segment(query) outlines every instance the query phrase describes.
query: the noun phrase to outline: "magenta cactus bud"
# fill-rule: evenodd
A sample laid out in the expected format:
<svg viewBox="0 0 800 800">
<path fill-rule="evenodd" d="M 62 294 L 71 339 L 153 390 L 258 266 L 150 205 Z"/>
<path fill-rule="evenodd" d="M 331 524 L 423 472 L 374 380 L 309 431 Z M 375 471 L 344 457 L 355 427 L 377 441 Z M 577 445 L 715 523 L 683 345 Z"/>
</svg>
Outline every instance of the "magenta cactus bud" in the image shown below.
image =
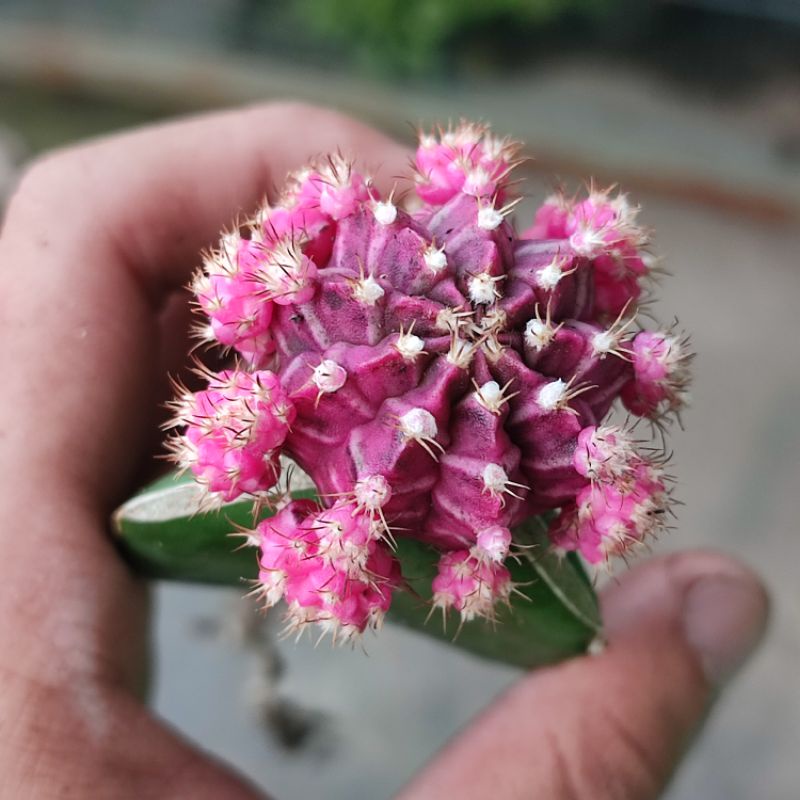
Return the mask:
<svg viewBox="0 0 800 800">
<path fill-rule="evenodd" d="M 622 398 L 627 409 L 640 416 L 657 417 L 666 412 L 679 410 L 687 403 L 689 378 L 688 366 L 692 356 L 687 351 L 687 341 L 681 341 L 671 334 L 643 331 L 632 340 L 632 358 L 635 378 L 623 389 Z"/>
<path fill-rule="evenodd" d="M 256 359 L 270 354 L 274 349 L 269 331 L 273 310 L 272 304 L 260 296 L 260 286 L 253 269 L 254 260 L 248 251 L 252 245 L 232 235 L 226 235 L 221 240 L 219 249 L 208 254 L 204 263 L 204 271 L 196 276 L 192 286 L 199 307 L 207 315 L 209 323 L 201 332 L 203 338 L 234 349 L 250 363 L 255 363 Z"/>
<path fill-rule="evenodd" d="M 512 532 L 507 528 L 495 525 L 480 531 L 477 535 L 474 553 L 479 558 L 487 559 L 492 562 L 500 563 L 504 562 L 508 555 L 512 541 Z"/>
<path fill-rule="evenodd" d="M 226 371 L 208 375 L 208 389 L 193 394 L 187 392 L 173 404 L 177 414 L 172 424 L 186 427 L 184 434 L 172 442 L 175 456 L 182 467 L 190 469 L 199 483 L 216 499 L 227 502 L 243 494 L 259 495 L 274 487 L 280 474 L 277 456 L 297 412 L 275 373 L 263 370 L 250 373 L 243 371 Z"/>
<path fill-rule="evenodd" d="M 628 433 L 615 426 L 590 426 L 583 429 L 578 436 L 577 445 L 573 458 L 574 467 L 582 475 L 594 481 L 611 482 L 622 479 L 640 460 Z"/>
<path fill-rule="evenodd" d="M 383 532 L 371 517 L 363 513 L 350 501 L 337 501 L 330 509 L 320 509 L 311 501 L 292 502 L 277 514 L 259 524 L 260 552 L 259 592 L 266 605 L 273 605 L 283 597 L 288 602 L 290 627 L 300 629 L 309 622 L 317 623 L 337 639 L 348 641 L 369 627 L 378 629 L 390 604 L 392 590 L 399 585 L 400 576 L 396 561 L 381 538 Z"/>
<path fill-rule="evenodd" d="M 351 215 L 360 203 L 368 199 L 369 193 L 363 177 L 357 173 L 353 172 L 351 164 L 337 154 L 330 156 L 315 168 L 310 170 L 301 177 L 295 191 L 295 195 L 299 200 L 298 204 L 311 210 L 317 210 L 323 220 L 329 219 L 337 221 Z"/>
<path fill-rule="evenodd" d="M 390 547 L 399 536 L 417 537 L 442 553 L 432 588 L 435 606 L 458 611 L 464 619 L 494 616 L 496 602 L 506 602 L 513 587 L 506 566 L 516 525 L 532 514 L 561 510 L 550 530 L 554 545 L 598 563 L 625 552 L 659 529 L 670 498 L 660 466 L 638 452 L 629 433 L 602 422 L 619 398 L 632 413 L 654 419 L 681 406 L 688 383 L 686 344 L 670 334 L 630 333 L 637 324 L 637 303 L 648 277 L 647 238 L 625 196 L 592 190 L 585 199 L 549 198 L 537 213 L 534 225 L 519 237 L 512 224 L 511 170 L 516 162 L 518 145 L 491 136 L 485 127 L 464 123 L 437 136 L 423 136 L 414 162 L 419 208 L 410 212 L 392 195 L 384 196 L 338 154 L 294 173 L 277 204 L 263 207 L 241 234 L 226 234 L 194 282 L 199 307 L 209 319 L 201 335 L 236 351 L 246 363 L 243 369 L 209 376 L 209 389 L 176 400 L 176 423 L 186 427 L 172 449 L 215 498 L 226 500 L 245 492 L 259 496 L 277 482 L 279 452 L 293 459 L 315 482 L 321 506 L 294 502 L 258 526 L 262 593 L 267 604 L 286 599 L 290 626 L 299 629 L 313 621 L 343 640 L 379 623 L 402 579 Z"/>
<path fill-rule="evenodd" d="M 260 548 L 259 569 L 259 584 L 265 604 L 271 606 L 277 604 L 283 597 L 289 575 L 296 576 L 313 553 L 316 544 L 312 531 L 303 531 L 302 522 L 318 509 L 312 501 L 299 500 L 291 502 L 275 515 L 259 525 L 255 537 Z"/>
<path fill-rule="evenodd" d="M 462 192 L 475 197 L 492 197 L 502 193 L 508 174 L 514 165 L 518 147 L 515 143 L 491 136 L 485 126 L 463 123 L 456 128 L 441 133 L 439 137 L 422 135 L 415 157 L 417 192 L 426 203 L 443 204 Z"/>
<path fill-rule="evenodd" d="M 460 612 L 462 619 L 468 621 L 477 617 L 493 619 L 496 603 L 508 601 L 512 587 L 510 574 L 506 567 L 489 559 L 483 559 L 469 550 L 452 550 L 443 554 L 438 565 L 438 573 L 433 582 L 433 606 L 441 608 L 445 613 L 450 607 Z"/>
<path fill-rule="evenodd" d="M 371 512 L 376 512 L 383 508 L 391 497 L 391 487 L 382 475 L 373 475 L 356 481 L 354 489 L 354 498 L 359 509 Z"/>
<path fill-rule="evenodd" d="M 301 252 L 299 245 L 289 236 L 274 244 L 265 256 L 264 262 L 259 267 L 257 274 L 264 287 L 268 298 L 281 305 L 303 304 L 313 297 L 316 286 L 317 269 L 313 261 Z"/>
<path fill-rule="evenodd" d="M 595 564 L 606 561 L 612 556 L 622 554 L 658 530 L 663 523 L 661 518 L 665 510 L 666 490 L 664 480 L 658 468 L 642 460 L 623 478 L 610 483 L 594 483 L 588 486 L 578 495 L 576 505 L 563 509 L 551 528 L 551 538 L 555 545 L 565 551 L 576 550 L 590 563 Z"/>
<path fill-rule="evenodd" d="M 636 223 L 639 209 L 629 204 L 625 195 L 611 196 L 610 191 L 593 190 L 585 200 L 578 201 L 559 195 L 550 196 L 537 213 L 534 224 L 523 236 L 533 239 L 551 239 L 563 241 L 571 253 L 591 261 L 595 272 L 594 301 L 597 309 L 609 315 L 618 315 L 631 303 L 637 301 L 641 294 L 641 279 L 647 276 L 649 257 L 644 248 L 647 244 L 646 232 Z"/>
</svg>

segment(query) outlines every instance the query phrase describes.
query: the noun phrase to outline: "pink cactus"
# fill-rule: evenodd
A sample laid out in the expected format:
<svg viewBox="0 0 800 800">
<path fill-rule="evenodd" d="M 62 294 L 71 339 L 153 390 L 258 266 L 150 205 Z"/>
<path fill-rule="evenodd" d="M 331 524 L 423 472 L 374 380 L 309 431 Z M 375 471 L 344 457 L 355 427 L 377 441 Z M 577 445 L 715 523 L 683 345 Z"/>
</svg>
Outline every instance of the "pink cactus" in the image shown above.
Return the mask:
<svg viewBox="0 0 800 800">
<path fill-rule="evenodd" d="M 231 370 L 216 374 L 208 373 L 208 389 L 192 394 L 186 393 L 174 403 L 176 414 L 175 423 L 186 426 L 185 434 L 172 440 L 174 458 L 183 468 L 190 468 L 198 482 L 223 501 L 230 501 L 244 493 L 258 495 L 271 489 L 276 483 L 280 474 L 278 456 L 297 412 L 275 373 L 264 370 L 253 371 Z"/>
<path fill-rule="evenodd" d="M 238 369 L 209 376 L 209 389 L 176 399 L 176 422 L 186 429 L 172 444 L 177 460 L 195 474 L 213 500 L 228 501 L 241 494 L 266 497 L 278 479 L 280 451 L 293 459 L 316 483 L 320 504 L 294 500 L 259 525 L 253 538 L 260 546 L 260 592 L 268 606 L 285 598 L 292 628 L 315 622 L 344 640 L 379 624 L 403 578 L 392 550 L 395 537 L 414 536 L 442 552 L 432 589 L 434 606 L 459 611 L 464 619 L 491 617 L 513 589 L 505 561 L 514 547 L 512 529 L 528 516 L 561 509 L 549 532 L 557 549 L 578 551 L 593 565 L 625 552 L 661 528 L 669 497 L 660 462 L 637 450 L 629 431 L 602 423 L 617 399 L 633 414 L 655 420 L 683 406 L 688 382 L 686 345 L 671 333 L 637 332 L 637 306 L 650 270 L 646 236 L 625 196 L 592 189 L 585 199 L 550 198 L 538 211 L 532 228 L 518 236 L 507 217 L 514 204 L 509 179 L 519 148 L 476 125 L 462 124 L 437 136 L 423 136 L 415 159 L 419 209 L 409 213 L 336 155 L 294 174 L 280 202 L 262 209 L 242 231 L 226 234 L 193 283 L 199 306 L 210 320 L 201 335 L 238 353 Z"/>
<path fill-rule="evenodd" d="M 287 601 L 289 628 L 301 631 L 307 622 L 314 621 L 340 639 L 349 640 L 369 626 L 377 626 L 390 606 L 392 590 L 401 582 L 398 564 L 381 542 L 383 531 L 369 514 L 361 513 L 353 502 L 338 501 L 330 509 L 319 509 L 312 501 L 291 501 L 276 515 L 261 522 L 257 532 L 261 551 L 258 593 L 269 606 L 283 598 Z"/>
</svg>

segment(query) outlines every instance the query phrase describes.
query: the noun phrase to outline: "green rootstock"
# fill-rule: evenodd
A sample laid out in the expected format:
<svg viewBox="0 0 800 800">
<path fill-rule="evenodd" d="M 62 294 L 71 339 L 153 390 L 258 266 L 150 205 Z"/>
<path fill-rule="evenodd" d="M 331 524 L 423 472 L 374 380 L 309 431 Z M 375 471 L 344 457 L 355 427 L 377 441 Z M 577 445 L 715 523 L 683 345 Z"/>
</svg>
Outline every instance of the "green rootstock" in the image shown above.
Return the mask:
<svg viewBox="0 0 800 800">
<path fill-rule="evenodd" d="M 444 628 L 440 614 L 429 617 L 432 581 L 439 555 L 429 547 L 412 539 L 399 539 L 396 553 L 411 591 L 396 591 L 387 620 L 440 639 L 482 657 L 521 667 L 534 667 L 584 652 L 602 631 L 596 595 L 579 561 L 571 555 L 561 559 L 548 549 L 543 520 L 533 517 L 515 530 L 515 541 L 526 545 L 518 562 L 507 562 L 517 589 L 508 608 L 500 609 L 495 623 L 478 620 L 459 625 L 458 615 L 451 614 Z M 199 491 L 193 482 L 169 477 L 151 485 L 119 508 L 112 519 L 123 553 L 140 573 L 152 578 L 201 583 L 240 586 L 257 575 L 257 557 L 252 547 L 241 547 L 241 540 L 229 535 L 239 528 L 253 528 L 253 510 L 251 502 L 239 501 L 225 505 L 220 511 L 198 511 Z M 293 493 L 298 497 L 314 497 L 313 489 Z"/>
</svg>

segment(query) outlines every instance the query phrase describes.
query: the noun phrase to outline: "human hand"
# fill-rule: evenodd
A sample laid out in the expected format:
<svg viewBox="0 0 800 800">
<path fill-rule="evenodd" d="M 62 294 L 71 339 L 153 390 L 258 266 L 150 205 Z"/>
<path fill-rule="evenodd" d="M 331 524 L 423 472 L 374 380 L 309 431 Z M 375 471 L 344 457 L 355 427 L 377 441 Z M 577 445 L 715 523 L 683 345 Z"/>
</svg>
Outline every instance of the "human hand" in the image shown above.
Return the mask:
<svg viewBox="0 0 800 800">
<path fill-rule="evenodd" d="M 134 798 L 256 798 L 256 790 L 153 718 L 140 699 L 146 664 L 147 590 L 118 557 L 106 530 L 110 513 L 149 468 L 157 448 L 159 408 L 168 395 L 167 375 L 184 367 L 189 319 L 184 287 L 203 247 L 212 243 L 234 212 L 251 210 L 270 184 L 313 154 L 337 148 L 356 153 L 386 187 L 408 157 L 404 149 L 374 131 L 334 113 L 297 105 L 275 105 L 207 116 L 108 138 L 47 156 L 28 171 L 9 209 L 0 241 L 0 259 L 6 279 L 0 301 L 3 391 L 0 395 L 0 577 L 0 671 L 4 687 L 0 699 L 0 796 L 19 800 L 60 796 Z M 448 797 L 649 798 L 657 796 L 708 708 L 716 689 L 759 640 L 765 623 L 766 597 L 753 574 L 723 556 L 699 552 L 657 560 L 627 575 L 603 600 L 611 644 L 602 655 L 582 658 L 526 676 L 461 735 L 402 793 L 404 798 Z"/>
</svg>

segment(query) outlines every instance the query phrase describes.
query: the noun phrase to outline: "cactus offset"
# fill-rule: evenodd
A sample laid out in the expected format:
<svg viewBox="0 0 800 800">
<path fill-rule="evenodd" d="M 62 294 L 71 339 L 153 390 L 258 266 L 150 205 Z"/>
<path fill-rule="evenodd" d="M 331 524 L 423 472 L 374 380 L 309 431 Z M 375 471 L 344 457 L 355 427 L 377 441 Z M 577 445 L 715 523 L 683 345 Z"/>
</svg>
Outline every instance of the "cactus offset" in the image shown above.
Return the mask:
<svg viewBox="0 0 800 800">
<path fill-rule="evenodd" d="M 209 320 L 200 335 L 238 353 L 237 367 L 209 378 L 208 390 L 176 398 L 174 424 L 185 428 L 171 443 L 175 457 L 207 490 L 210 501 L 227 501 L 244 493 L 279 504 L 279 513 L 261 522 L 249 539 L 260 546 L 259 592 L 268 606 L 286 599 L 290 627 L 302 630 L 310 621 L 346 640 L 379 623 L 404 579 L 393 555 L 394 537 L 415 536 L 441 551 L 441 561 L 432 587 L 434 607 L 489 619 L 514 588 L 504 562 L 514 552 L 513 527 L 530 515 L 559 510 L 549 531 L 555 548 L 578 551 L 593 565 L 623 554 L 662 527 L 670 496 L 660 460 L 637 450 L 629 431 L 602 423 L 618 398 L 629 412 L 656 422 L 684 404 L 688 381 L 686 344 L 670 332 L 637 331 L 637 308 L 651 268 L 646 235 L 624 195 L 591 189 L 585 199 L 549 198 L 539 210 L 532 228 L 517 236 L 508 216 L 515 203 L 509 178 L 518 158 L 515 144 L 494 137 L 483 127 L 464 123 L 437 136 L 422 136 L 416 158 L 417 211 L 406 211 L 337 154 L 294 173 L 277 205 L 263 207 L 242 232 L 226 233 L 193 282 L 198 304 Z M 274 493 L 283 452 L 314 480 L 321 502 L 292 501 Z"/>
</svg>

